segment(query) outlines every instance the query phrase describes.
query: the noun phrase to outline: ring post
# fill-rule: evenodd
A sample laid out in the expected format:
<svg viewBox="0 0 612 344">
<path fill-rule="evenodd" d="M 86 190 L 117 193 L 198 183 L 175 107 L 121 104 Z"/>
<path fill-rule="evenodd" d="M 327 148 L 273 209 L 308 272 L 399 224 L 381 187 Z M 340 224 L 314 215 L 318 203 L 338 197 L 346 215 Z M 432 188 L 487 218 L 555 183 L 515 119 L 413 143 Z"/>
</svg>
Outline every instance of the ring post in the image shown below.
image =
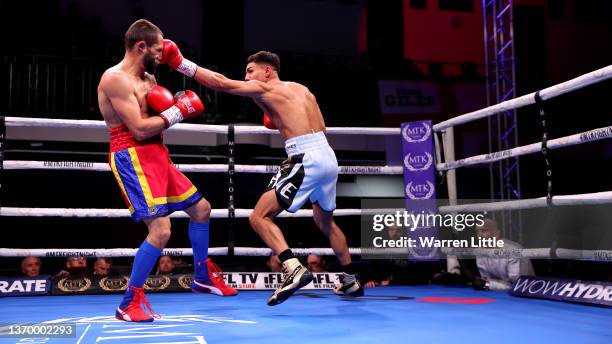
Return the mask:
<svg viewBox="0 0 612 344">
<path fill-rule="evenodd" d="M 442 137 L 444 153 L 444 159 L 445 163 L 451 163 L 455 161 L 454 129 L 455 128 L 451 127 L 442 132 Z M 446 170 L 447 187 L 448 193 L 449 205 L 457 205 L 457 190 L 456 173 L 456 169 Z"/>
<path fill-rule="evenodd" d="M 3 182 L 4 158 L 5 141 L 6 131 L 5 118 L 4 116 L 0 116 L 0 209 L 2 206 L 2 200 Z"/>
<path fill-rule="evenodd" d="M 235 188 L 234 184 L 235 164 L 235 136 L 234 125 L 230 124 L 228 127 L 228 225 L 227 229 L 228 239 L 228 255 L 234 255 L 234 235 L 235 213 Z"/>
</svg>

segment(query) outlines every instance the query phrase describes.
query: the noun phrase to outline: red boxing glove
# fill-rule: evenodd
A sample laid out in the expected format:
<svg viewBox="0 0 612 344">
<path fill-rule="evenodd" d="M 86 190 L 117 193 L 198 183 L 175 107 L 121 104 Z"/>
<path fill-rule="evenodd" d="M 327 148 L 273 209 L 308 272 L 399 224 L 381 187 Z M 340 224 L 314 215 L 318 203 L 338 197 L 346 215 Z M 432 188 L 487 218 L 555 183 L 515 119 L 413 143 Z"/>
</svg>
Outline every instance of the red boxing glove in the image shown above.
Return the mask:
<svg viewBox="0 0 612 344">
<path fill-rule="evenodd" d="M 161 86 L 156 85 L 151 88 L 146 96 L 146 101 L 150 109 L 155 113 L 159 113 L 171 107 L 175 102 L 174 98 L 169 90 Z"/>
<path fill-rule="evenodd" d="M 263 116 L 264 121 L 263 122 L 265 127 L 269 129 L 278 129 L 266 113 L 264 113 Z"/>
<path fill-rule="evenodd" d="M 190 90 L 176 93 L 174 99 L 176 101 L 174 105 L 161 113 L 160 114 L 165 123 L 167 128 L 186 119 L 195 117 L 201 114 L 204 110 L 204 106 L 197 94 Z"/>
<path fill-rule="evenodd" d="M 191 78 L 194 77 L 197 70 L 197 65 L 183 57 L 177 45 L 172 41 L 168 39 L 164 39 L 161 63 L 164 64 L 168 64 L 172 68 L 185 75 Z"/>
</svg>

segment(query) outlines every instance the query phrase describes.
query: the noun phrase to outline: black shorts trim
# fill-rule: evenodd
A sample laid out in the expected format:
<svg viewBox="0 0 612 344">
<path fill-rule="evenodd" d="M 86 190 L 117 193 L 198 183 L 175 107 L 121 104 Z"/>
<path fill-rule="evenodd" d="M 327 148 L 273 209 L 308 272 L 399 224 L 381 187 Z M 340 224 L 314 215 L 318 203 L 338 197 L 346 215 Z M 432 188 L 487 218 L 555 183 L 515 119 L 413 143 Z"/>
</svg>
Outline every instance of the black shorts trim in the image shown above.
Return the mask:
<svg viewBox="0 0 612 344">
<path fill-rule="evenodd" d="M 292 204 L 294 199 L 298 192 L 305 177 L 304 165 L 302 165 L 295 174 L 285 181 L 280 185 L 277 184 L 275 188 L 275 192 L 277 199 L 283 208 L 283 209 L 287 210 Z"/>
</svg>

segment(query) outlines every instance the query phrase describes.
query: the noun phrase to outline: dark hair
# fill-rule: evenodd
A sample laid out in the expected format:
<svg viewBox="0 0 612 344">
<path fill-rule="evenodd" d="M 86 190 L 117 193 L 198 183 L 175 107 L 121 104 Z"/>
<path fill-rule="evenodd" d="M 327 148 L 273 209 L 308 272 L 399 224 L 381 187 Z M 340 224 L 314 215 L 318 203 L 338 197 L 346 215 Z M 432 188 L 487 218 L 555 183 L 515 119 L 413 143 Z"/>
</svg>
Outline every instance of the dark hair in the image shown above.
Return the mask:
<svg viewBox="0 0 612 344">
<path fill-rule="evenodd" d="M 161 30 L 155 25 L 147 20 L 143 19 L 139 19 L 132 24 L 128 29 L 125 34 L 124 38 L 124 42 L 126 50 L 131 48 L 139 41 L 144 40 L 147 45 L 149 46 L 153 45 L 156 41 L 158 34 L 162 34 Z"/>
<path fill-rule="evenodd" d="M 260 51 L 256 53 L 251 55 L 247 59 L 247 63 L 253 62 L 258 63 L 263 63 L 271 65 L 279 74 L 280 70 L 280 59 L 278 55 L 274 53 L 266 51 Z"/>
</svg>

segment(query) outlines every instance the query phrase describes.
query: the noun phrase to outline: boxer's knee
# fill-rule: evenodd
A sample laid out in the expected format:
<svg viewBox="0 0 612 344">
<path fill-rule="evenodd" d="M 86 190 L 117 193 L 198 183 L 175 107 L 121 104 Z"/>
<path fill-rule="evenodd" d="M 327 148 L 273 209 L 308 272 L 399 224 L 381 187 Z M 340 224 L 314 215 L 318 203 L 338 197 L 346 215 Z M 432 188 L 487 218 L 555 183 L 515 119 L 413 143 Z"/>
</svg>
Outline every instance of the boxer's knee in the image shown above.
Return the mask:
<svg viewBox="0 0 612 344">
<path fill-rule="evenodd" d="M 150 233 L 155 239 L 158 242 L 163 246 L 165 247 L 166 244 L 169 240 L 171 236 L 171 230 L 170 226 L 166 226 L 168 227 L 159 227 L 152 231 L 150 231 Z"/>
<path fill-rule="evenodd" d="M 250 224 L 252 229 L 256 232 L 258 232 L 258 228 L 260 227 L 260 224 L 263 219 L 262 215 L 255 211 L 253 211 L 249 216 L 249 222 Z"/>
<path fill-rule="evenodd" d="M 158 240 L 163 243 L 164 248 L 171 236 L 171 231 L 170 227 L 167 228 L 165 228 L 159 231 L 157 235 Z"/>
<path fill-rule="evenodd" d="M 260 199 L 252 212 L 249 217 L 249 221 L 252 229 L 259 234 L 262 234 L 259 232 L 264 231 L 272 225 L 273 227 L 273 220 L 282 210 L 279 205 L 275 194 L 273 190 L 269 190 L 268 192 L 264 193 Z"/>
<path fill-rule="evenodd" d="M 211 211 L 211 205 L 206 199 L 202 198 L 202 199 L 189 209 L 188 213 L 190 216 L 191 221 L 199 223 L 205 223 L 209 222 Z"/>
<path fill-rule="evenodd" d="M 171 234 L 171 225 L 170 220 L 167 216 L 163 218 L 158 218 L 148 224 L 149 234 L 147 239 L 155 246 L 159 248 L 164 248 L 170 238 Z"/>
<path fill-rule="evenodd" d="M 266 214 L 257 211 L 253 211 L 250 215 L 249 217 L 249 221 L 252 229 L 257 233 L 259 233 L 266 228 L 266 222 L 268 221 L 272 221 L 273 219 L 272 217 Z"/>
</svg>

